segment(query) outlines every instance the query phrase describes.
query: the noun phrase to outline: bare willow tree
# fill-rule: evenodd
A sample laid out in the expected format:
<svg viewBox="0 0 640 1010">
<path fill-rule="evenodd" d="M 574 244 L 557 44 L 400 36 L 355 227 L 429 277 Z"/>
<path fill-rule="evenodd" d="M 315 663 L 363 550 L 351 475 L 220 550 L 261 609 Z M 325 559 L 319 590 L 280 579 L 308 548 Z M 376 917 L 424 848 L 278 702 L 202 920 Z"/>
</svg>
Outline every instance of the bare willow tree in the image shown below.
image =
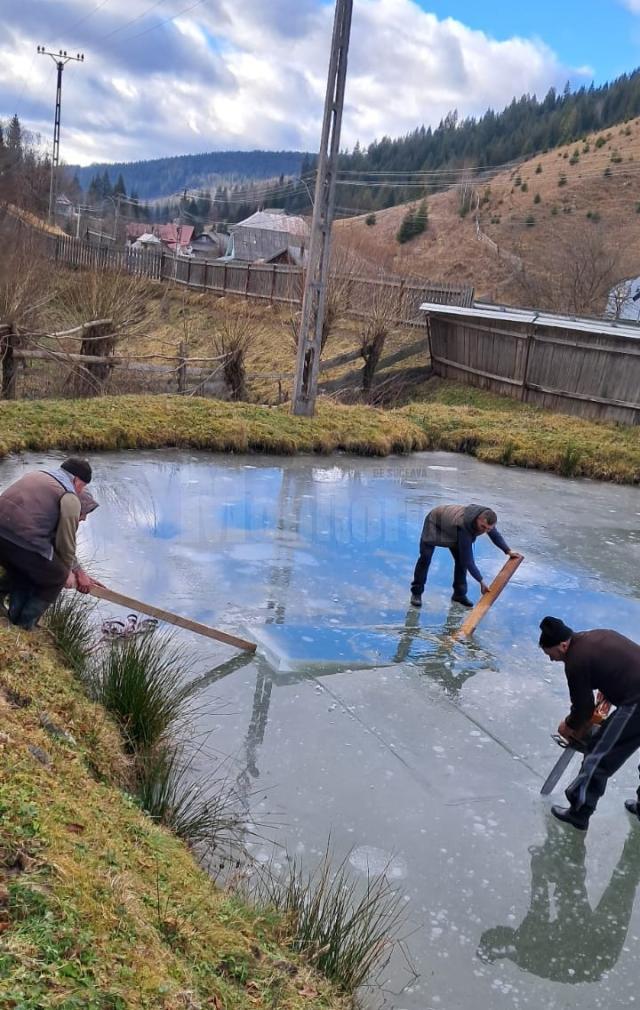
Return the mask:
<svg viewBox="0 0 640 1010">
<path fill-rule="evenodd" d="M 52 272 L 45 256 L 44 244 L 46 238 L 8 213 L 0 211 L 0 240 L 3 250 L 0 259 L 0 323 L 18 330 L 22 328 L 28 329 L 36 325 L 39 316 L 52 297 Z"/>
<path fill-rule="evenodd" d="M 330 337 L 344 319 L 351 305 L 351 297 L 354 279 L 357 273 L 357 254 L 349 247 L 333 247 L 331 258 L 331 266 L 326 290 L 324 314 L 321 335 L 321 354 Z M 296 306 L 289 315 L 288 324 L 293 343 L 296 350 L 298 345 L 301 317 L 301 308 Z M 304 289 L 305 274 L 300 277 L 298 289 L 300 307 Z"/>
<path fill-rule="evenodd" d="M 515 278 L 521 301 L 533 307 L 570 314 L 600 316 L 604 314 L 612 290 L 619 282 L 623 273 L 620 249 L 605 228 L 586 221 L 573 224 L 544 249 L 544 255 L 536 265 L 527 265 L 526 260 Z"/>
<path fill-rule="evenodd" d="M 399 287 L 386 283 L 380 282 L 371 286 L 369 304 L 363 319 L 359 325 L 360 352 L 364 360 L 362 375 L 362 389 L 365 394 L 370 393 L 377 368 L 382 355 L 387 337 L 393 329 L 400 314 L 399 307 L 400 300 Z"/>
<path fill-rule="evenodd" d="M 221 357 L 223 375 L 232 400 L 247 400 L 246 363 L 246 356 L 250 347 L 262 334 L 264 325 L 251 306 L 238 305 L 220 315 L 214 322 L 213 341 L 216 353 Z"/>
<path fill-rule="evenodd" d="M 148 287 L 145 281 L 121 269 L 109 269 L 95 265 L 94 268 L 65 273 L 59 276 L 56 296 L 49 314 L 49 322 L 52 328 L 79 328 L 80 345 L 79 353 L 88 357 L 110 358 L 114 355 L 118 344 L 125 343 L 141 331 L 148 315 Z M 71 370 L 67 381 L 75 394 L 82 395 L 95 394 L 103 391 L 114 369 L 108 361 L 98 362 L 87 361 Z"/>
</svg>

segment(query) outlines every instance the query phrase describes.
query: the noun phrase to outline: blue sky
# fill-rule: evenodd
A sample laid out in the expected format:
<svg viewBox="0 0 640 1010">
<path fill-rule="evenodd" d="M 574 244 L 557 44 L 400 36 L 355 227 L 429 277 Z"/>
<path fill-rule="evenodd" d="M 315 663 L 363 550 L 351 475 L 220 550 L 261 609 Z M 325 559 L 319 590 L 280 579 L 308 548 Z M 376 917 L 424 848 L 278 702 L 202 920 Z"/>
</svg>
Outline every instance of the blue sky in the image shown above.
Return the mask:
<svg viewBox="0 0 640 1010">
<path fill-rule="evenodd" d="M 458 19 L 470 27 L 480 29 L 500 39 L 518 35 L 530 38 L 538 37 L 544 40 L 565 63 L 574 66 L 589 65 L 593 70 L 596 83 L 602 83 L 640 64 L 640 19 L 632 13 L 633 3 L 627 5 L 621 0 L 538 0 L 534 3 L 526 3 L 515 0 L 491 0 L 483 4 L 475 0 L 419 0 L 421 7 L 441 18 L 450 17 Z"/>
<path fill-rule="evenodd" d="M 61 152 L 67 162 L 117 161 L 227 149 L 318 149 L 334 5 L 333 0 L 25 0 L 0 0 L 0 122 L 17 112 L 24 124 L 50 142 L 56 74 L 52 61 L 35 56 L 36 44 L 85 51 L 85 63 L 65 70 Z M 434 125 L 453 108 L 461 117 L 481 114 L 489 107 L 499 109 L 524 92 L 543 96 L 551 85 L 561 90 L 568 78 L 575 85 L 603 82 L 640 65 L 640 0 L 538 0 L 534 3 L 494 0 L 355 0 L 342 146 L 406 133 L 422 124 Z"/>
</svg>

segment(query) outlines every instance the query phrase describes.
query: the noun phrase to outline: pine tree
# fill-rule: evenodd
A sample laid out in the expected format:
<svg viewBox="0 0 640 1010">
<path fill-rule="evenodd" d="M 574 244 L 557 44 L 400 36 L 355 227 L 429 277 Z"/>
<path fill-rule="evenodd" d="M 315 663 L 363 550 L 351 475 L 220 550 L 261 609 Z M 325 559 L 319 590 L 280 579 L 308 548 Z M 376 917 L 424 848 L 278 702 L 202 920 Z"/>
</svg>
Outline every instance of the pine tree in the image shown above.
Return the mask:
<svg viewBox="0 0 640 1010">
<path fill-rule="evenodd" d="M 415 231 L 415 210 L 411 207 L 404 216 L 396 236 L 397 240 L 400 244 L 404 244 L 414 237 Z"/>
<path fill-rule="evenodd" d="M 127 193 L 125 183 L 121 172 L 118 176 L 115 186 L 113 188 L 113 196 L 119 196 L 126 197 Z"/>
<path fill-rule="evenodd" d="M 425 231 L 428 225 L 428 207 L 426 197 L 420 203 L 416 211 L 414 221 L 414 236 Z"/>
<path fill-rule="evenodd" d="M 17 114 L 14 114 L 9 124 L 7 131 L 6 145 L 9 151 L 20 159 L 22 157 L 23 147 L 22 128 Z"/>
</svg>

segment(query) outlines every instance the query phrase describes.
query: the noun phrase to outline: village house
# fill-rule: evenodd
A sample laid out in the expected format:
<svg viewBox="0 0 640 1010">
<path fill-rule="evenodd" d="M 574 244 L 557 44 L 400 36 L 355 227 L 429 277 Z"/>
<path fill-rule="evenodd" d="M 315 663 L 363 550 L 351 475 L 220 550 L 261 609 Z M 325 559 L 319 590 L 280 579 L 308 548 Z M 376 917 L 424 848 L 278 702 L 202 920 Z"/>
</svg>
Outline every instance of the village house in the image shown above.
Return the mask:
<svg viewBox="0 0 640 1010">
<path fill-rule="evenodd" d="M 255 213 L 243 221 L 231 226 L 226 253 L 222 259 L 253 263 L 258 262 L 303 265 L 307 259 L 310 231 L 308 223 L 301 217 L 288 215 L 282 211 L 268 209 Z"/>
<path fill-rule="evenodd" d="M 132 222 L 127 225 L 126 232 L 127 243 L 131 245 L 138 243 L 142 246 L 158 245 L 149 241 L 148 235 L 161 242 L 163 248 L 172 253 L 177 253 L 181 255 L 191 255 L 190 247 L 195 228 L 191 225 L 173 224 L 152 224 L 148 222 Z"/>
<path fill-rule="evenodd" d="M 199 259 L 208 259 L 208 260 L 220 258 L 224 253 L 227 245 L 228 237 L 225 233 L 217 232 L 213 226 L 206 226 L 197 233 L 191 241 L 190 245 L 194 256 Z"/>
</svg>

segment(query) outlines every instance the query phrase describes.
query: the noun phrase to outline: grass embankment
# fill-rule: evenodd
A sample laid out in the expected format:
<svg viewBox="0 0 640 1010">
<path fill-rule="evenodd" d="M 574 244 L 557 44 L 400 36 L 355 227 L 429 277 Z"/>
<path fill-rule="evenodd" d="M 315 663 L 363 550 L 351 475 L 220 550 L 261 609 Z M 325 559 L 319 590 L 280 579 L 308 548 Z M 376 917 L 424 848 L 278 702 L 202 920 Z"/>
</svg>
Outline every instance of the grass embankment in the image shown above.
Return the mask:
<svg viewBox="0 0 640 1010">
<path fill-rule="evenodd" d="M 287 406 L 271 407 L 174 396 L 105 397 L 87 400 L 0 402 L 0 455 L 20 451 L 73 450 L 85 452 L 172 446 L 223 452 L 262 452 L 287 455 L 299 452 L 328 453 L 339 450 L 365 455 L 383 456 L 392 453 L 437 449 L 470 453 L 483 461 L 541 469 L 567 476 L 581 476 L 624 483 L 640 483 L 640 427 L 592 422 L 539 409 L 451 382 L 431 382 L 416 392 L 414 402 L 393 411 L 361 406 L 344 406 L 320 397 L 314 419 L 292 417 Z"/>
<path fill-rule="evenodd" d="M 222 452 L 265 452 L 283 454 L 302 452 L 327 453 L 340 450 L 369 455 L 382 455 L 428 447 L 427 439 L 418 426 L 400 412 L 388 412 L 367 407 L 344 407 L 320 400 L 316 417 L 309 419 L 291 416 L 288 407 L 274 408 L 204 399 L 173 396 L 127 396 L 85 400 L 0 402 L 0 454 L 24 450 L 71 449 L 89 451 L 150 448 L 164 446 L 190 447 Z"/>
<path fill-rule="evenodd" d="M 640 427 L 604 422 L 593 422 L 528 406 L 510 398 L 498 396 L 452 382 L 432 381 L 413 393 L 417 399 L 399 412 L 426 432 L 430 447 L 469 453 L 486 462 L 544 470 L 572 477 L 580 476 L 623 483 L 640 483 Z"/>
<path fill-rule="evenodd" d="M 245 1010 L 278 1007 L 284 1010 L 340 1010 L 344 1005 L 327 984 L 290 953 L 282 920 L 252 910 L 236 898 L 216 888 L 176 837 L 154 824 L 118 786 L 128 781 L 129 770 L 119 733 L 104 711 L 89 701 L 71 672 L 62 665 L 47 632 L 20 633 L 1 622 L 0 636 L 0 1005 L 28 1010 L 128 1010 L 134 1008 Z"/>
</svg>

